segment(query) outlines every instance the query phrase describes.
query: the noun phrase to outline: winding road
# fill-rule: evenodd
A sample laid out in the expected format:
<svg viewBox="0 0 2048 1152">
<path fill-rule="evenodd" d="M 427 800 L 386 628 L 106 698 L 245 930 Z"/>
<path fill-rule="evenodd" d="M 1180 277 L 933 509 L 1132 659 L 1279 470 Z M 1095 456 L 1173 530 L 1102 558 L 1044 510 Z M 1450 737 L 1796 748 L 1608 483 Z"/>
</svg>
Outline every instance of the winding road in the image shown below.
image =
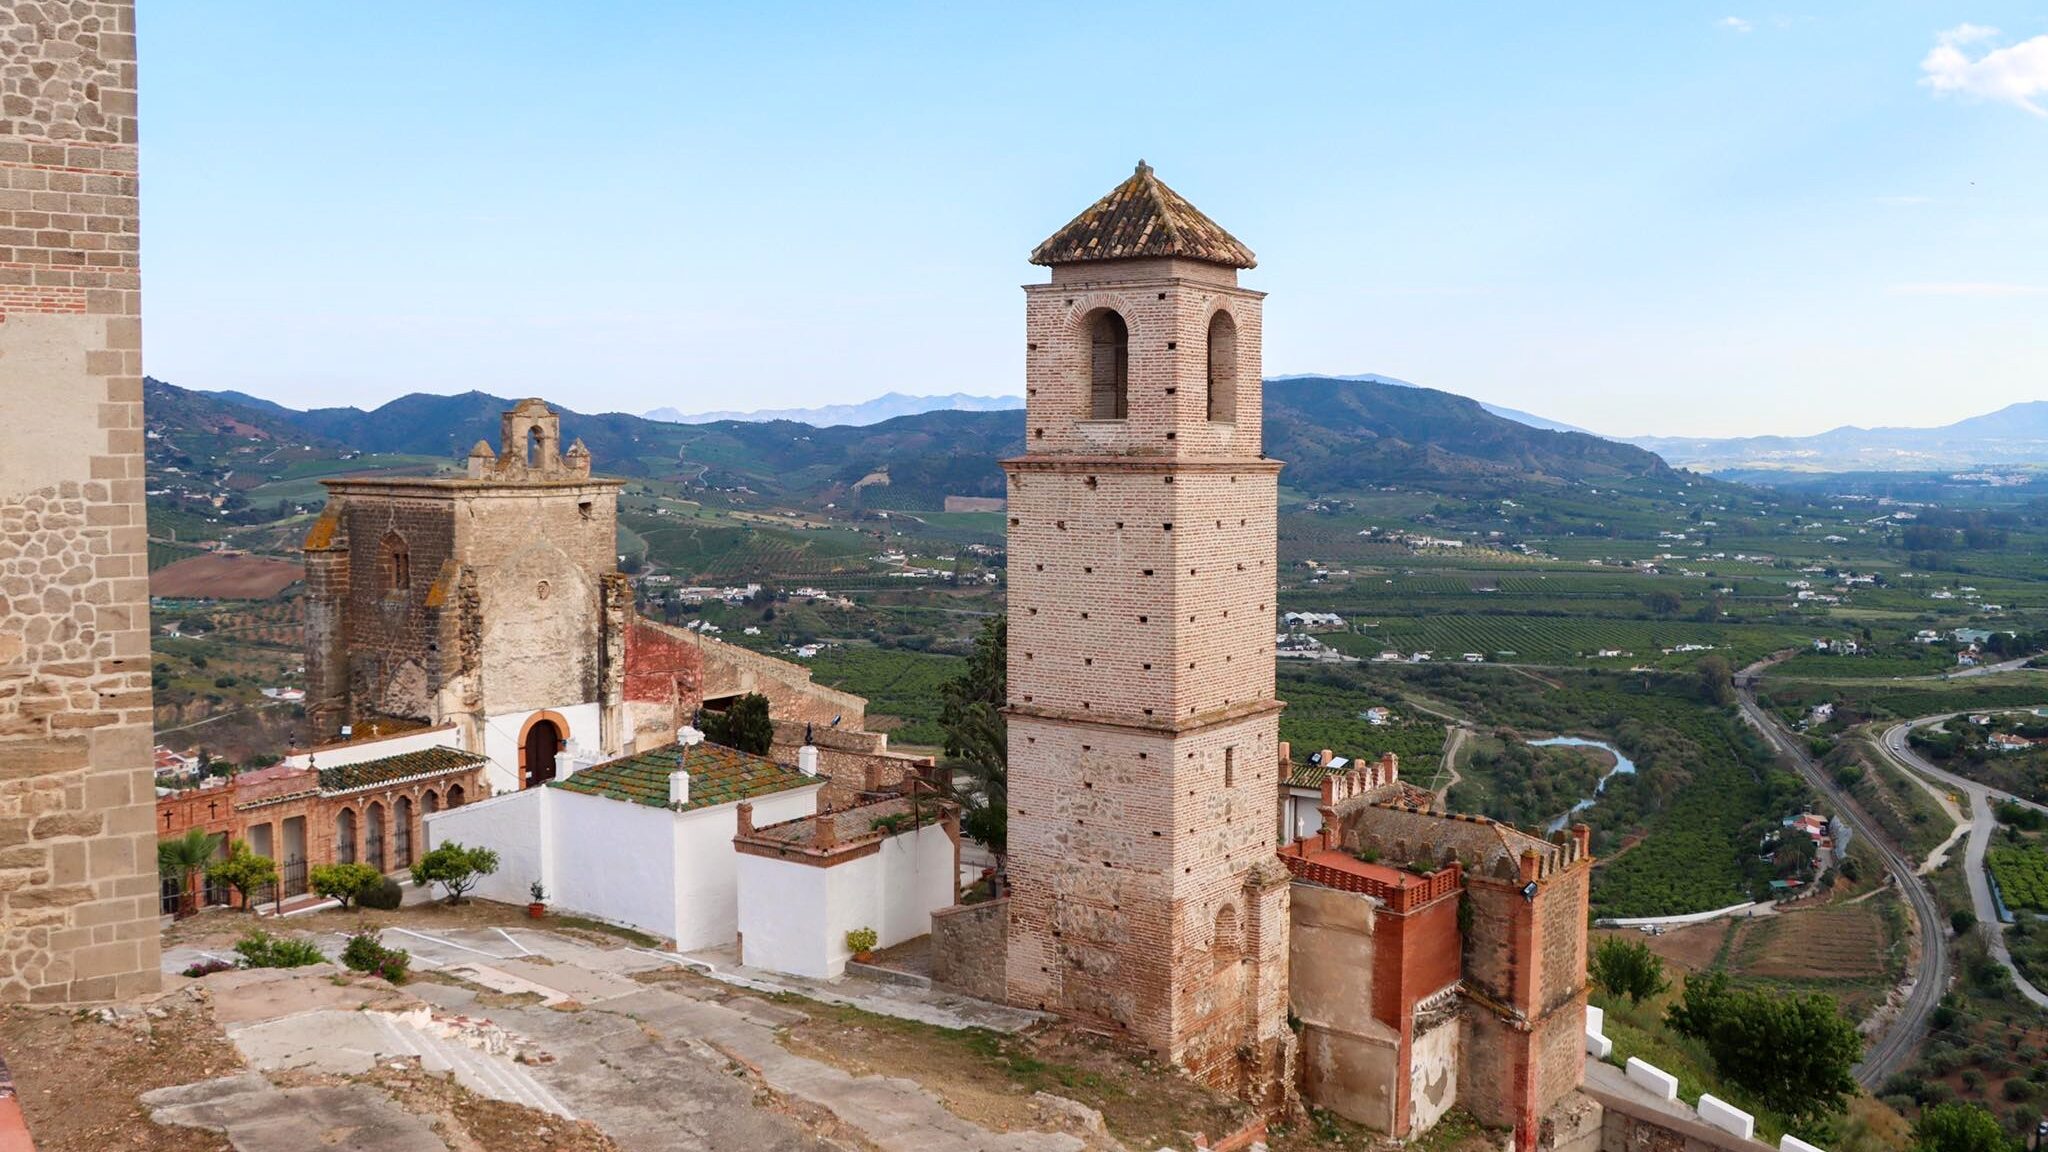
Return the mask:
<svg viewBox="0 0 2048 1152">
<path fill-rule="evenodd" d="M 1885 730 L 1879 746 L 1902 770 L 1935 780 L 1970 798 L 1970 835 L 1965 851 L 1965 873 L 1978 924 L 1985 936 L 1991 955 L 2008 970 L 2019 992 L 2038 1007 L 2048 1008 L 2048 995 L 2024 977 L 2012 960 L 1992 895 L 1985 865 L 1986 852 L 1996 828 L 1992 801 L 2013 803 L 2048 814 L 2048 807 L 2015 797 L 1936 767 L 1912 748 L 1909 739 L 1911 729 L 1940 723 L 1962 713 L 1953 713 L 1919 718 Z"/>
<path fill-rule="evenodd" d="M 1890 843 L 1811 757 L 1805 745 L 1757 704 L 1754 693 L 1756 681 L 1771 661 L 1763 661 L 1742 670 L 1735 678 L 1741 712 L 1775 750 L 1788 759 L 1806 781 L 1829 800 L 1855 835 L 1864 837 L 1879 854 L 1892 881 L 1909 902 L 1919 926 L 1920 949 L 1912 986 L 1897 1015 L 1868 1046 L 1863 1060 L 1854 1071 L 1858 1082 L 1872 1090 L 1902 1068 L 1928 1032 L 1931 1016 L 1951 979 L 1945 925 L 1930 890 L 1918 875 L 1911 860 Z"/>
</svg>

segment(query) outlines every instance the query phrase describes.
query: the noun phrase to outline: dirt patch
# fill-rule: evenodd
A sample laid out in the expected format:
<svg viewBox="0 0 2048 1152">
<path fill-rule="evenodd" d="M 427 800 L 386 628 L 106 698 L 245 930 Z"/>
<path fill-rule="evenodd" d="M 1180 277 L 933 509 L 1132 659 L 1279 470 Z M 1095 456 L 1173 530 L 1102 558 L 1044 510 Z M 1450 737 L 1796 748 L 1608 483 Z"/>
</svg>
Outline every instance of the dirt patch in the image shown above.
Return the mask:
<svg viewBox="0 0 2048 1152">
<path fill-rule="evenodd" d="M 1737 922 L 1732 920 L 1717 920 L 1668 929 L 1660 935 L 1645 934 L 1636 929 L 1597 929 L 1592 932 L 1591 945 L 1597 945 L 1600 939 L 1611 937 L 1642 942 L 1669 964 L 1688 972 L 1701 971 L 1711 966 Z"/>
<path fill-rule="evenodd" d="M 233 1073 L 243 1067 L 238 1052 L 220 1035 L 204 993 L 192 989 L 148 1003 L 105 1010 L 31 1009 L 17 1006 L 0 1010 L 0 1042 L 15 1077 L 19 1099 L 39 1152 L 106 1152 L 123 1149 L 149 1149 L 158 1152 L 230 1152 L 222 1134 L 155 1125 L 137 1098 L 143 1092 Z"/>
<path fill-rule="evenodd" d="M 177 561 L 149 573 L 151 596 L 179 599 L 193 598 L 258 600 L 271 598 L 305 576 L 302 565 L 280 559 L 240 553 L 209 553 Z"/>
<path fill-rule="evenodd" d="M 792 1051 L 859 1075 L 903 1075 L 939 1095 L 954 1114 L 987 1127 L 1010 1130 L 1044 1127 L 1044 1107 L 1033 1095 L 1043 1091 L 1099 1110 L 1109 1132 L 1132 1147 L 1184 1146 L 1193 1131 L 1217 1137 L 1237 1131 L 1250 1117 L 1249 1109 L 1239 1102 L 1202 1088 L 1162 1062 L 1093 1034 L 1055 1023 L 1015 1036 L 979 1029 L 956 1031 L 805 1000 L 801 1005 L 809 1018 L 784 1032 L 784 1042 Z"/>
</svg>

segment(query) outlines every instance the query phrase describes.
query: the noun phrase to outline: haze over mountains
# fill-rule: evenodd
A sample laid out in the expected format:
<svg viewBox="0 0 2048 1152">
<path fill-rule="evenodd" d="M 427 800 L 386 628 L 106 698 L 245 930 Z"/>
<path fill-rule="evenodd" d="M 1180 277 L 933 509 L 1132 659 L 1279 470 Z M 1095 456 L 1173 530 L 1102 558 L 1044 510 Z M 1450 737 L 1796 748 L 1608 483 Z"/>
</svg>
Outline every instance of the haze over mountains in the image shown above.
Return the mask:
<svg viewBox="0 0 2048 1152">
<path fill-rule="evenodd" d="M 1724 439 L 1649 436 L 1628 438 L 1629 442 L 1656 452 L 1674 465 L 1704 471 L 1757 470 L 1769 469 L 1808 472 L 1897 471 L 1933 471 L 1984 466 L 2048 466 L 2048 401 L 2028 401 L 1936 428 L 1861 427 L 1845 426 L 1807 437 L 1766 436 Z"/>
<path fill-rule="evenodd" d="M 1683 483 L 1657 456 L 1643 449 L 1581 433 L 1537 429 L 1493 413 L 1468 398 L 1403 383 L 1301 376 L 1270 381 L 1265 388 L 1267 450 L 1288 463 L 1288 484 L 1313 493 L 1391 483 L 1448 492 L 1495 491 L 1530 485 L 1604 484 L 1629 479 Z M 602 472 L 632 477 L 693 477 L 807 503 L 846 499 L 860 480 L 880 470 L 888 475 L 887 491 L 867 491 L 859 499 L 889 501 L 882 507 L 938 508 L 946 496 L 1002 496 L 1005 487 L 998 460 L 1024 450 L 1023 411 L 928 411 L 863 425 L 818 426 L 788 420 L 672 423 L 621 413 L 581 414 L 558 403 L 565 437 L 583 438 Z M 286 436 L 365 452 L 411 454 L 457 462 L 478 439 L 497 442 L 500 413 L 514 401 L 478 392 L 449 396 L 413 393 L 371 410 L 332 407 L 301 412 L 240 394 L 192 392 L 152 379 L 149 394 L 151 427 L 218 428 L 231 421 L 239 434 L 270 440 Z"/>
<path fill-rule="evenodd" d="M 806 423 L 819 427 L 841 425 L 864 426 L 901 416 L 937 411 L 998 411 L 1024 408 L 1022 396 L 982 396 L 960 393 L 920 396 L 891 392 L 861 403 L 823 406 L 810 408 L 769 409 L 746 411 L 712 411 L 686 414 L 673 407 L 656 408 L 643 414 L 646 419 L 675 423 L 700 424 L 727 421 L 758 422 L 785 420 Z"/>
<path fill-rule="evenodd" d="M 1279 376 L 1265 382 L 1267 451 L 1288 463 L 1288 483 L 1299 491 L 1326 493 L 1389 484 L 1450 493 L 1505 492 L 1517 485 L 1597 485 L 1628 480 L 1661 485 L 1685 483 L 1673 466 L 1755 482 L 1836 472 L 1962 471 L 1972 467 L 2048 466 L 2048 402 L 2025 403 L 1938 429 L 1844 428 L 1810 437 L 1608 439 L 1524 413 L 1382 376 Z M 584 438 L 604 472 L 631 477 L 694 478 L 805 504 L 854 499 L 907 509 L 938 508 L 946 496 L 1001 496 L 1004 490 L 999 460 L 1023 449 L 1023 418 L 1014 398 L 970 396 L 914 397 L 892 394 L 864 403 L 800 411 L 844 423 L 822 424 L 756 411 L 714 421 L 705 413 L 678 422 L 619 413 L 586 414 L 562 407 L 565 435 Z M 195 393 L 152 380 L 147 414 L 153 430 L 236 429 L 238 434 L 317 445 L 323 450 L 405 454 L 456 461 L 479 439 L 496 443 L 500 414 L 513 400 L 476 391 L 452 396 L 414 393 L 367 411 L 351 407 L 297 411 L 245 393 Z M 888 488 L 853 496 L 855 483 L 879 471 L 888 474 Z M 884 417 L 889 407 L 935 408 Z"/>
</svg>

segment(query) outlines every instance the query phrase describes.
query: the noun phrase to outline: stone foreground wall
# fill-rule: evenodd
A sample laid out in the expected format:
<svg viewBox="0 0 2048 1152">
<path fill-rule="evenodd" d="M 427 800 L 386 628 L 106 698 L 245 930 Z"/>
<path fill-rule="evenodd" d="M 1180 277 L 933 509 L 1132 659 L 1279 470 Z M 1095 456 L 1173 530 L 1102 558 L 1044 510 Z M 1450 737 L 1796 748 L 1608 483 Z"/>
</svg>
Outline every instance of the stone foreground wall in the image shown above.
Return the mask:
<svg viewBox="0 0 2048 1152">
<path fill-rule="evenodd" d="M 1001 1002 L 1006 999 L 1005 961 L 1007 942 L 1008 899 L 1002 898 L 975 905 L 958 905 L 931 913 L 931 978 L 934 985 L 986 1000 Z"/>
<path fill-rule="evenodd" d="M 60 1002 L 134 995 L 158 987 L 157 880 L 154 861 L 136 143 L 136 70 L 133 2 L 21 3 L 0 10 L 0 1001 Z"/>
</svg>

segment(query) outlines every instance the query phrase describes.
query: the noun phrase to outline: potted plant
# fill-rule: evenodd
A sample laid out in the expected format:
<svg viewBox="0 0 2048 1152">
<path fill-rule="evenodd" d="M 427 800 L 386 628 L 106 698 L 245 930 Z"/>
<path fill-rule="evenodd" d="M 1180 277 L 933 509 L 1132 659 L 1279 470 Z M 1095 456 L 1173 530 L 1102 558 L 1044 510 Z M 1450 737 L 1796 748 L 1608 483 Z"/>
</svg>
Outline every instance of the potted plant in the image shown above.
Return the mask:
<svg viewBox="0 0 2048 1152">
<path fill-rule="evenodd" d="M 527 907 L 527 912 L 530 918 L 539 919 L 545 915 L 547 894 L 542 881 L 536 880 L 530 884 L 529 889 L 531 900 Z"/>
<path fill-rule="evenodd" d="M 846 932 L 845 943 L 856 962 L 867 963 L 872 960 L 873 950 L 878 942 L 878 934 L 873 928 L 863 927 Z"/>
</svg>

